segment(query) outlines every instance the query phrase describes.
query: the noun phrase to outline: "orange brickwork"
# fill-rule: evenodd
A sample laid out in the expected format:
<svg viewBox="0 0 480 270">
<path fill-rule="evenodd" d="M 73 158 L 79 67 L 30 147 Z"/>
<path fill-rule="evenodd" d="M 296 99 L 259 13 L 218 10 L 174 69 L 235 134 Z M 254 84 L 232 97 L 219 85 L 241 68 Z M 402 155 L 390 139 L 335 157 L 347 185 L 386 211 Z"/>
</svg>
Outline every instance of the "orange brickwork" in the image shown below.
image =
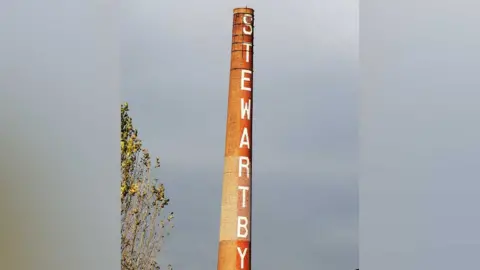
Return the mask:
<svg viewBox="0 0 480 270">
<path fill-rule="evenodd" d="M 251 254 L 251 209 L 252 187 L 251 183 L 252 175 L 252 152 L 253 66 L 253 50 L 254 10 L 250 8 L 236 8 L 233 12 L 233 21 L 230 76 L 226 133 L 224 170 L 221 209 L 220 232 L 217 270 L 250 270 Z"/>
</svg>

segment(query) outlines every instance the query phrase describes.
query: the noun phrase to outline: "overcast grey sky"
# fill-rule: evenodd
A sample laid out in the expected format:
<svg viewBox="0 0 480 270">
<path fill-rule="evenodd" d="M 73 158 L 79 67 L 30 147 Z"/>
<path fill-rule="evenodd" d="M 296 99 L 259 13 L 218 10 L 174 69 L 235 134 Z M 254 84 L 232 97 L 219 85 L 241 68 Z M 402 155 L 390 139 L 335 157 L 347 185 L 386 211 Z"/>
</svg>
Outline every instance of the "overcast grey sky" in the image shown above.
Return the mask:
<svg viewBox="0 0 480 270">
<path fill-rule="evenodd" d="M 297 1 L 278 1 L 268 0 L 253 2 L 209 0 L 203 1 L 183 1 L 123 0 L 121 18 L 122 100 L 130 103 L 134 120 L 146 145 L 154 155 L 160 155 L 162 160 L 161 180 L 166 183 L 177 216 L 175 228 L 162 255 L 163 263 L 173 263 L 177 269 L 216 269 L 221 188 L 230 54 L 232 8 L 248 5 L 256 10 L 255 53 L 253 183 L 253 210 L 252 267 L 268 269 L 306 269 L 349 270 L 358 266 L 358 207 L 356 170 L 357 152 L 357 20 L 358 2 L 353 0 Z"/>
</svg>

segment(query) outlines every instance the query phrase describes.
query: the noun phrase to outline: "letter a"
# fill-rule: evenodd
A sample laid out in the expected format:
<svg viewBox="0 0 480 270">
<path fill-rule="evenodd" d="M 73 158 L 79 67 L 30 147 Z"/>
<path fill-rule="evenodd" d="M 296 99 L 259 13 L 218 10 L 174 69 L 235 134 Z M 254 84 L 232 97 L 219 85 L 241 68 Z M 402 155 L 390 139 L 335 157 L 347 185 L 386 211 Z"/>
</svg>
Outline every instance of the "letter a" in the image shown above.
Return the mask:
<svg viewBox="0 0 480 270">
<path fill-rule="evenodd" d="M 240 146 L 238 147 L 242 148 L 243 146 L 247 146 L 247 149 L 250 149 L 250 146 L 248 133 L 248 129 L 245 127 L 243 130 L 242 136 L 241 139 Z"/>
</svg>

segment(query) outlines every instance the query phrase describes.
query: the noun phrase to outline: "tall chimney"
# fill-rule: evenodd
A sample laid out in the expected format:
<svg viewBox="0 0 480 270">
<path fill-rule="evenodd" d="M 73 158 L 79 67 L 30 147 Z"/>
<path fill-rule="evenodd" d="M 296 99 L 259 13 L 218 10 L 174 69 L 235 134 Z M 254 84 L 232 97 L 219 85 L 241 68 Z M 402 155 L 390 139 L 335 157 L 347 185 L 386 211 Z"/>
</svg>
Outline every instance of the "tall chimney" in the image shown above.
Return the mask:
<svg viewBox="0 0 480 270">
<path fill-rule="evenodd" d="M 249 270 L 251 261 L 251 209 L 252 187 L 251 183 L 252 171 L 252 133 L 253 51 L 254 9 L 246 8 L 234 8 L 233 13 L 233 22 L 231 55 L 230 78 L 228 101 L 223 182 L 221 208 L 220 233 L 217 270 Z"/>
</svg>

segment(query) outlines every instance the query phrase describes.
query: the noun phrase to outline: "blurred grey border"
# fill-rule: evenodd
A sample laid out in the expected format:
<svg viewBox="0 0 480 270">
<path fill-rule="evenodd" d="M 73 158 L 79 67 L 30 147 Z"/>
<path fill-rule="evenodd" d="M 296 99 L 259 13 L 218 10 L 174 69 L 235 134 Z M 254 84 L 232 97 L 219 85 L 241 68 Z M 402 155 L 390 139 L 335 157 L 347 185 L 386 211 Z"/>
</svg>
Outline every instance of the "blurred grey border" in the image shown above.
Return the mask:
<svg viewBox="0 0 480 270">
<path fill-rule="evenodd" d="M 57 1 L 46 0 L 42 1 L 1 1 L 0 6 L 0 121 L 1 126 L 0 161 L 0 269 L 68 270 L 101 269 L 120 269 L 119 238 L 119 146 L 118 142 L 119 130 L 119 80 L 118 4 L 114 1 Z"/>
<path fill-rule="evenodd" d="M 480 24 L 480 3 L 476 1 L 392 1 L 366 0 L 360 2 L 360 53 L 361 75 L 360 146 L 359 214 L 360 270 L 408 270 L 479 269 L 478 252 L 480 248 L 480 195 L 480 172 L 479 168 L 480 136 L 479 118 L 480 114 L 480 61 L 479 57 L 480 39 L 478 28 Z"/>
</svg>

